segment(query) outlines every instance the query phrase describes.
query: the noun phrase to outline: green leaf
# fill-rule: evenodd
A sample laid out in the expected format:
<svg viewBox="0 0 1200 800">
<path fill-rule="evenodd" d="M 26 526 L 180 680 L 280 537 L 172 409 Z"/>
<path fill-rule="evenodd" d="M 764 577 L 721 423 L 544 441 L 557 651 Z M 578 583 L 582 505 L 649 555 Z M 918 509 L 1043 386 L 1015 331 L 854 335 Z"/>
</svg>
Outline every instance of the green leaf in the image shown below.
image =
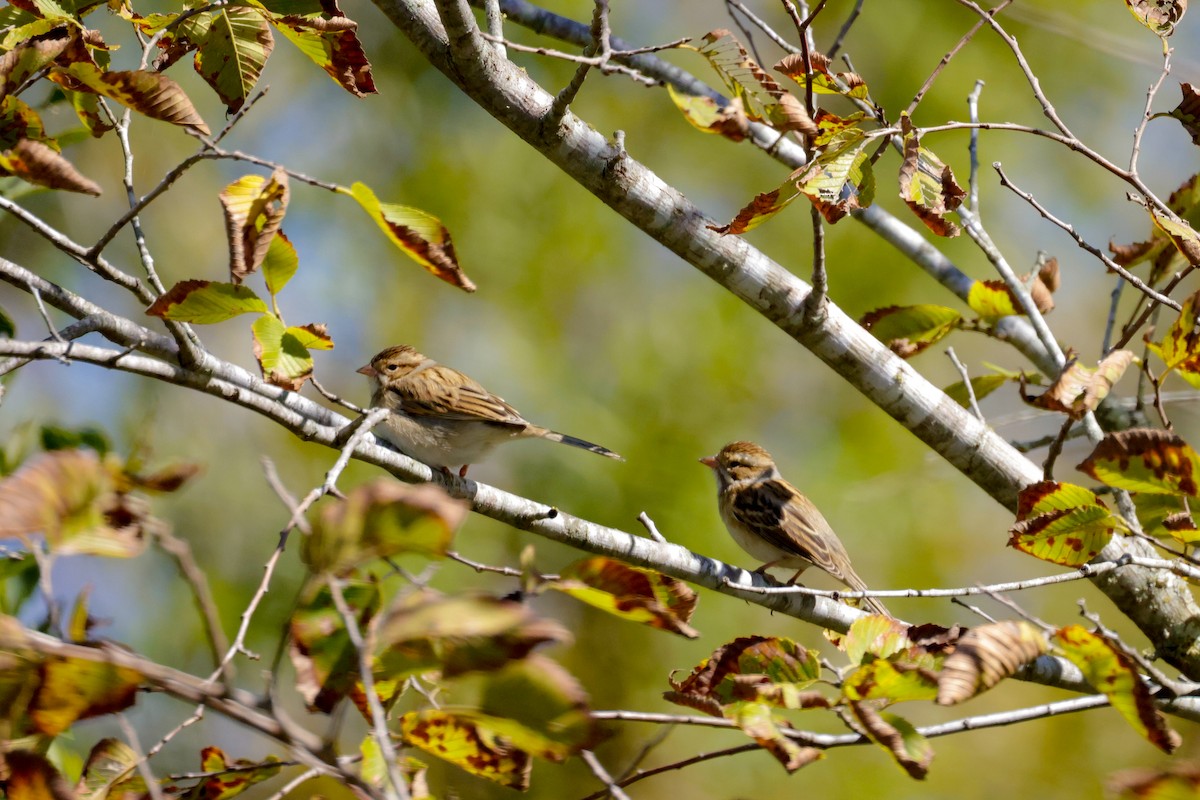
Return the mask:
<svg viewBox="0 0 1200 800">
<path fill-rule="evenodd" d="M 1104 636 L 1089 631 L 1079 625 L 1071 625 L 1058 630 L 1055 635 L 1055 643 L 1064 656 L 1080 668 L 1089 684 L 1106 695 L 1112 705 L 1138 733 L 1164 752 L 1171 753 L 1181 744 L 1181 737 L 1167 725 L 1165 718 L 1157 709 L 1152 694 L 1138 673 L 1135 662 Z"/>
<path fill-rule="evenodd" d="M 1197 326 L 1197 312 L 1200 305 L 1200 291 L 1188 297 L 1184 302 L 1179 316 L 1164 335 L 1162 341 L 1157 343 L 1147 342 L 1147 348 L 1165 363 L 1167 371 L 1173 371 L 1194 387 L 1200 388 L 1200 326 Z"/>
<path fill-rule="evenodd" d="M 682 582 L 653 571 L 634 567 L 606 557 L 596 556 L 574 562 L 562 570 L 559 580 L 548 582 L 542 586 L 564 593 L 618 617 L 696 639 L 700 635 L 687 624 L 694 612 L 697 601 L 696 593 Z"/>
<path fill-rule="evenodd" d="M 16 333 L 15 323 L 9 315 L 0 307 L 0 338 L 12 338 Z"/>
<path fill-rule="evenodd" d="M 380 203 L 372 190 L 360 182 L 355 182 L 349 192 L 393 243 L 414 260 L 437 277 L 468 292 L 475 292 L 475 286 L 459 266 L 449 232 L 438 219 L 419 209 L 397 205 Z"/>
<path fill-rule="evenodd" d="M 1020 491 L 1017 521 L 1010 529 L 1009 546 L 1052 563 L 1074 567 L 1087 563 L 1108 544 L 1114 531 L 1128 532 L 1125 521 L 1112 512 L 1088 489 L 1072 484 L 1044 481 L 1027 486 Z"/>
<path fill-rule="evenodd" d="M 70 90 L 89 90 L 110 98 L 146 116 L 181 126 L 192 126 L 205 135 L 212 133 L 180 86 L 170 78 L 160 73 L 144 70 L 106 72 L 92 64 L 77 62 L 63 68 L 58 66 L 47 76 Z"/>
<path fill-rule="evenodd" d="M 668 82 L 667 87 L 670 98 L 686 119 L 693 127 L 705 133 L 719 134 L 735 142 L 743 141 L 748 135 L 749 128 L 748 121 L 739 101 L 735 100 L 724 106 L 719 106 L 715 99 L 709 96 L 686 94 Z"/>
<path fill-rule="evenodd" d="M 213 16 L 207 35 L 199 46 L 195 59 L 196 70 L 216 92 L 227 108 L 228 113 L 234 113 L 240 109 L 256 84 L 274 45 L 269 25 L 263 15 L 254 9 L 242 7 L 231 7 L 222 10 Z"/>
<path fill-rule="evenodd" d="M 980 401 L 987 396 L 1006 384 L 1012 382 L 1012 378 L 1002 374 L 990 374 L 972 377 L 970 381 L 971 388 L 976 400 Z M 968 408 L 970 404 L 970 399 L 964 382 L 958 381 L 944 389 L 945 394 L 964 408 Z"/>
<path fill-rule="evenodd" d="M 857 618 L 852 624 L 841 645 L 851 665 L 859 665 L 870 660 L 890 658 L 909 649 L 912 645 L 906 634 L 907 628 L 893 619 L 877 615 Z"/>
<path fill-rule="evenodd" d="M 331 17 L 318 13 L 303 14 L 291 12 L 285 15 L 275 15 L 270 18 L 280 32 L 306 56 L 325 71 L 342 88 L 359 97 L 376 92 L 369 60 L 355 31 L 357 24 L 345 17 L 335 16 Z M 273 8 L 281 4 L 266 3 Z"/>
<path fill-rule="evenodd" d="M 211 773 L 191 789 L 195 796 L 207 800 L 228 800 L 242 793 L 254 785 L 277 775 L 282 767 L 277 757 L 268 755 L 263 762 L 254 762 L 244 759 L 229 761 L 224 752 L 214 746 L 208 746 L 201 751 L 201 768 L 204 773 Z"/>
<path fill-rule="evenodd" d="M 902 358 L 910 358 L 931 346 L 962 324 L 962 315 L 950 308 L 931 304 L 924 304 L 905 307 L 891 306 L 870 312 L 860 320 L 860 324 Z"/>
<path fill-rule="evenodd" d="M 792 640 L 780 637 L 748 636 L 736 639 L 718 648 L 681 681 L 669 678 L 673 690 L 664 694 L 665 699 L 716 716 L 724 716 L 727 706 L 744 701 L 766 702 L 788 708 L 828 707 L 828 702 L 817 693 L 803 691 L 820 679 L 820 664 L 818 651 L 804 649 Z"/>
<path fill-rule="evenodd" d="M 532 761 L 528 753 L 507 744 L 495 729 L 496 720 L 474 712 L 427 709 L 406 713 L 400 719 L 401 735 L 406 743 L 415 746 L 472 774 L 522 792 L 528 788 Z"/>
<path fill-rule="evenodd" d="M 142 681 L 142 675 L 135 670 L 110 664 L 65 657 L 50 657 L 42 662 L 40 671 L 41 683 L 30 704 L 30 718 L 39 733 L 53 736 L 64 732 L 76 721 L 121 711 L 135 704 L 138 689 Z"/>
<path fill-rule="evenodd" d="M 869 102 L 869 90 L 863 78 L 855 72 L 843 72 L 833 73 L 829 71 L 830 59 L 819 52 L 811 52 L 808 57 L 811 68 L 811 85 L 815 93 L 840 95 L 857 100 Z M 774 65 L 774 69 L 790 77 L 801 86 L 806 86 L 809 72 L 803 54 L 797 53 L 786 56 Z"/>
<path fill-rule="evenodd" d="M 286 336 L 292 336 L 301 346 L 311 350 L 331 350 L 335 346 L 325 327 L 323 323 L 310 323 L 302 326 L 291 326 L 286 329 Z"/>
<path fill-rule="evenodd" d="M 739 728 L 779 761 L 789 774 L 825 756 L 819 748 L 802 746 L 797 742 L 784 734 L 784 728 L 791 728 L 787 721 L 773 713 L 771 707 L 764 703 L 752 702 L 742 702 L 729 708 L 729 717 Z"/>
<path fill-rule="evenodd" d="M 268 307 L 250 288 L 240 285 L 199 280 L 186 280 L 178 283 L 155 301 L 145 312 L 151 316 L 191 323 L 210 324 L 224 321 L 246 313 L 268 313 Z"/>
<path fill-rule="evenodd" d="M 298 269 L 299 264 L 297 252 L 294 246 L 281 230 L 277 230 L 271 239 L 264 259 L 261 265 L 265 282 L 270 295 L 277 295 L 291 279 Z"/>
<path fill-rule="evenodd" d="M 873 699 L 882 699 L 894 702 L 913 700 L 929 700 L 936 697 L 938 688 L 936 675 L 923 670 L 881 659 L 877 659 L 857 668 L 843 683 L 842 690 L 845 697 L 854 701 Z"/>
<path fill-rule="evenodd" d="M 105 800 L 126 798 L 131 793 L 139 796 L 148 793 L 145 782 L 137 769 L 138 759 L 137 753 L 129 746 L 115 738 L 105 738 L 96 743 L 90 752 L 84 766 L 78 789 L 80 800 Z"/>
<path fill-rule="evenodd" d="M 378 626 L 377 640 L 380 651 L 378 662 L 383 673 L 395 679 L 437 670 L 449 678 L 473 672 L 493 672 L 511 662 L 526 658 L 534 648 L 545 643 L 570 641 L 570 633 L 557 622 L 537 617 L 527 606 L 511 600 L 476 594 L 444 596 L 427 589 L 398 600 Z"/>
<path fill-rule="evenodd" d="M 1173 432 L 1156 429 L 1132 429 L 1114 433 L 1107 434 L 1078 469 L 1110 486 L 1136 492 L 1197 496 L 1197 480 L 1200 476 L 1200 457 L 1193 448 Z"/>
<path fill-rule="evenodd" d="M 279 319 L 271 314 L 263 314 L 252 324 L 253 351 L 260 368 L 263 379 L 269 383 L 293 391 L 298 391 L 305 381 L 312 376 L 313 362 L 311 355 L 296 336 L 287 329 Z"/>
<path fill-rule="evenodd" d="M 108 453 L 112 450 L 111 442 L 103 430 L 92 426 L 87 426 L 76 429 L 70 429 L 51 424 L 47 424 L 40 427 L 40 436 L 42 449 L 48 451 L 74 449 L 82 447 L 90 448 L 102 456 Z"/>
<path fill-rule="evenodd" d="M 328 585 L 320 584 L 309 588 L 303 595 L 289 623 L 289 655 L 296 673 L 297 688 L 310 710 L 330 713 L 340 700 L 361 681 L 359 653 L 353 645 Z M 342 596 L 360 630 L 365 632 L 381 607 L 382 595 L 377 581 L 352 579 L 342 582 Z"/>
<path fill-rule="evenodd" d="M 386 479 L 379 479 L 355 488 L 342 500 L 323 505 L 301 550 L 301 558 L 313 572 L 343 573 L 367 561 L 407 553 L 413 553 L 431 557 L 443 557 L 449 547 L 454 533 L 467 516 L 466 505 L 432 484 L 410 486 Z"/>
<path fill-rule="evenodd" d="M 486 677 L 479 709 L 484 715 L 516 721 L 520 725 L 506 736 L 513 745 L 536 756 L 555 761 L 561 761 L 597 744 L 601 738 L 598 724 L 591 719 L 587 695 L 577 680 L 558 663 L 533 653 L 525 658 L 508 664 Z"/>
<path fill-rule="evenodd" d="M 796 185 L 820 212 L 828 223 L 835 223 L 852 211 L 870 206 L 874 200 L 875 181 L 869 155 L 865 150 L 869 142 L 859 128 L 847 128 L 833 136 L 827 146 L 807 165 L 796 172 Z"/>
</svg>

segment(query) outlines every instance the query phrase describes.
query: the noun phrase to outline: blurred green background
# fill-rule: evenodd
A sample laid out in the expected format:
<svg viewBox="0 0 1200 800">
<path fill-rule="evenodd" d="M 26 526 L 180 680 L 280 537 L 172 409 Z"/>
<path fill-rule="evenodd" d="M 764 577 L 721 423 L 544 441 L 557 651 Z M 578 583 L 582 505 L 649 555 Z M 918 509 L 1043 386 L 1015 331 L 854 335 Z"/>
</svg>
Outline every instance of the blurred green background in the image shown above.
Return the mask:
<svg viewBox="0 0 1200 800">
<path fill-rule="evenodd" d="M 366 384 L 354 371 L 383 346 L 404 342 L 475 377 L 538 423 L 601 443 L 626 455 L 624 465 L 542 442 L 518 443 L 472 469 L 473 478 L 636 534 L 644 510 L 671 541 L 744 567 L 757 566 L 729 540 L 716 515 L 712 477 L 695 461 L 733 439 L 753 439 L 773 452 L 784 474 L 813 498 L 842 537 L 861 575 L 874 588 L 962 586 L 1050 574 L 1054 568 L 1004 547 L 1011 516 L 767 321 L 623 221 L 458 93 L 370 4 L 346 3 L 372 60 L 380 95 L 357 100 L 336 87 L 280 37 L 262 80 L 272 88 L 225 143 L 331 182 L 366 181 L 383 200 L 422 207 L 445 221 L 478 294 L 469 295 L 433 279 L 399 255 L 350 200 L 296 183 L 284 229 L 298 248 L 302 268 L 280 299 L 288 323 L 327 322 L 337 349 L 317 355 L 316 375 L 330 390 L 365 403 Z M 28 366 L 8 381 L 0 421 L 4 434 L 29 420 L 103 425 L 125 449 L 144 439 L 159 460 L 198 460 L 207 470 L 187 491 L 157 504 L 206 569 L 231 632 L 289 515 L 266 485 L 260 460 L 269 457 L 296 495 L 319 482 L 335 455 L 206 396 L 79 364 Z M 876 747 L 845 748 L 790 777 L 764 752 L 713 761 L 637 784 L 633 797 L 888 797 L 1095 796 L 1111 771 L 1168 761 L 1108 709 L 939 739 L 928 781 L 912 782 Z M 1150 223 L 1117 180 L 1060 145 L 1011 133 L 983 133 L 980 144 L 981 213 L 991 234 L 1015 268 L 1029 269 L 1041 248 L 1058 257 L 1064 276 L 1050 324 L 1087 362 L 1097 359 L 1112 284 L 1099 263 L 1005 190 L 987 165 L 1000 160 L 1013 180 L 1097 245 L 1144 240 Z M 1008 24 L 1063 118 L 1089 144 L 1122 166 L 1160 61 L 1158 40 L 1133 20 L 1120 1 L 1041 4 L 1018 1 Z M 670 670 L 688 670 L 721 643 L 748 633 L 788 635 L 839 659 L 814 627 L 705 590 L 693 623 L 704 635 L 694 642 L 624 623 L 559 597 L 538 598 L 534 606 L 574 630 L 575 646 L 552 651 L 588 688 L 595 708 L 683 712 L 660 699 Z M 700 134 L 685 123 L 663 90 L 593 74 L 572 109 L 601 132 L 624 131 L 627 150 L 722 223 L 755 195 L 778 185 L 788 171 L 752 147 Z M 60 564 L 54 586 L 62 600 L 91 584 L 93 614 L 109 622 L 99 633 L 184 669 L 208 672 L 207 652 L 188 594 L 168 560 L 152 553 L 130 563 L 77 558 Z M 893 118 L 976 17 L 947 0 L 906 0 L 867 6 L 845 45 L 855 67 Z M 217 194 L 228 181 L 256 169 L 227 161 L 197 165 L 142 218 L 160 274 L 168 285 L 186 278 L 225 279 L 228 259 Z M 863 226 L 847 219 L 827 231 L 831 297 L 853 317 L 882 306 L 920 302 L 962 305 Z M 913 118 L 919 126 L 967 118 L 966 95 L 983 78 L 982 118 L 1045 126 L 1007 46 L 984 31 L 948 66 Z M 110 137 L 77 145 L 67 155 L 106 190 L 101 199 L 42 194 L 26 197 L 27 206 L 83 243 L 94 240 L 123 210 L 118 149 Z M 721 2 L 614 3 L 613 32 L 634 44 L 651 44 L 731 26 Z M 13 218 L 0 219 L 0 254 L 141 320 L 137 305 L 46 246 Z M 580 554 L 475 516 L 458 535 L 457 549 L 476 561 L 509 565 L 533 541 L 540 569 L 553 572 Z M 244 685 L 259 690 L 302 575 L 292 546 L 255 622 L 249 643 L 265 660 L 238 662 Z M 1196 151 L 1176 121 L 1152 122 L 1142 146 L 1141 174 L 1162 197 L 1197 170 Z M 155 765 L 159 773 L 197 768 L 198 747 L 217 742 L 233 757 L 253 758 L 277 750 L 213 715 L 179 736 Z M 799 202 L 748 239 L 805 278 L 811 252 L 809 211 Z M 194 148 L 192 140 L 166 125 L 139 120 L 133 133 L 141 192 Z M 898 709 L 919 725 L 1062 699 L 1063 692 L 1014 683 L 952 711 L 921 705 Z M 1077 621 L 1076 597 L 1143 645 L 1091 586 L 1075 583 L 1014 598 L 1052 625 Z M 1032 439 L 1058 429 L 1058 418 L 1028 412 L 1011 387 L 983 401 L 990 424 L 1009 439 Z M 641 764 L 656 765 L 744 742 L 733 732 L 677 728 Z M 537 763 L 530 798 L 580 798 L 599 787 L 585 767 Z M 1178 101 L 1177 81 L 1197 80 L 1197 20 L 1186 17 L 1174 39 L 1174 69 L 1153 108 L 1168 112 Z M 655 726 L 617 723 L 597 754 L 617 773 L 661 733 Z M 1011 348 L 962 332 L 948 340 L 976 375 L 986 360 L 1010 369 L 1028 367 Z M 200 330 L 215 353 L 253 369 L 248 317 Z M 156 696 L 130 713 L 146 746 L 182 720 L 191 710 Z M 891 600 L 891 608 L 906 620 L 974 624 L 979 617 L 944 600 Z M 440 797 L 491 798 L 512 793 L 435 763 L 431 783 Z M 516 583 L 447 562 L 431 581 L 438 588 L 512 591 Z M 43 325 L 25 296 L 4 285 L 0 298 L 24 338 L 41 337 Z M 574 66 L 524 54 L 509 54 L 552 92 L 568 82 Z M 934 243 L 972 277 L 992 277 L 983 255 L 964 237 Z M 924 140 L 966 181 L 968 136 L 954 132 Z M 171 69 L 215 129 L 223 111 L 185 63 Z M 894 152 L 877 166 L 879 203 L 916 226 L 896 195 Z M 916 366 L 939 386 L 959 379 L 939 344 L 916 359 Z M 854 3 L 832 0 L 815 26 L 818 45 L 827 46 Z M 1180 434 L 1196 443 L 1195 401 L 1169 405 Z M 702 57 L 682 50 L 662 56 L 718 86 Z M 75 729 L 79 753 L 114 728 L 95 721 Z M 780 31 L 792 31 L 778 2 L 749 4 Z M 128 234 L 108 251 L 115 263 L 138 271 Z M 547 3 L 553 11 L 587 21 L 591 2 Z M 829 714 L 796 716 L 799 727 L 841 731 Z M 1195 726 L 1175 720 L 1186 741 L 1178 758 L 1196 756 Z M 379 474 L 356 463 L 341 478 L 345 488 Z M 101 13 L 90 18 L 118 42 L 125 34 Z M 345 796 L 336 786 L 310 782 L 299 792 Z M 1087 447 L 1076 442 L 1058 462 L 1065 467 L 1082 459 Z M 781 54 L 761 34 L 756 40 L 769 64 Z M 352 713 L 343 720 L 349 743 L 363 731 Z M 518 41 L 557 46 L 509 25 Z M 468 686 L 442 700 L 471 702 Z M 65 108 L 49 127 L 74 124 Z M 137 57 L 128 45 L 113 64 Z M 988 613 L 1010 613 L 984 600 Z M 1132 375 L 1117 390 L 1134 392 Z"/>
</svg>

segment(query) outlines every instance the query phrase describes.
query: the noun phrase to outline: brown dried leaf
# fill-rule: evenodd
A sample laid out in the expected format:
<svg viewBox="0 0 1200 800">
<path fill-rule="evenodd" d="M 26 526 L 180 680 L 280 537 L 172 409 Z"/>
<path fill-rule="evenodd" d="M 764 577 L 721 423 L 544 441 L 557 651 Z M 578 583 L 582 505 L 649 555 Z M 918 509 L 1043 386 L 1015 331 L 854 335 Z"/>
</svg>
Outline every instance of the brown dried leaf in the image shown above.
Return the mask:
<svg viewBox="0 0 1200 800">
<path fill-rule="evenodd" d="M 953 705 L 964 701 L 992 687 L 1047 651 L 1048 644 L 1044 635 L 1030 623 L 1022 621 L 1001 621 L 971 629 L 958 641 L 953 653 L 946 658 L 939 679 L 937 702 L 942 705 Z"/>
<path fill-rule="evenodd" d="M 616 616 L 691 638 L 697 638 L 700 634 L 688 624 L 698 601 L 696 593 L 681 581 L 651 570 L 637 568 L 603 556 L 595 556 L 572 563 L 562 570 L 560 579 L 543 584 L 544 588 L 560 591 Z"/>
<path fill-rule="evenodd" d="M 110 98 L 146 116 L 182 126 L 194 127 L 204 135 L 210 135 L 210 130 L 180 86 L 170 78 L 157 72 L 142 70 L 106 72 L 91 64 L 76 62 L 64 68 L 55 68 L 47 77 L 73 91 L 92 91 Z"/>
<path fill-rule="evenodd" d="M 1062 371 L 1047 391 L 1038 396 L 1028 395 L 1025 390 L 1026 386 L 1022 375 L 1021 396 L 1024 401 L 1037 407 L 1066 414 L 1073 419 L 1080 419 L 1099 405 L 1135 358 L 1134 352 L 1126 350 L 1118 350 L 1112 352 L 1099 362 L 1097 368 L 1091 369 L 1080 365 L 1072 353 Z"/>
<path fill-rule="evenodd" d="M 716 29 L 702 37 L 703 44 L 697 49 L 710 63 L 721 76 L 727 88 L 734 97 L 742 99 L 746 115 L 752 120 L 767 122 L 780 131 L 797 131 L 809 137 L 819 132 L 801 102 L 784 90 L 751 56 L 731 32 L 725 29 Z"/>
<path fill-rule="evenodd" d="M 15 146 L 0 153 L 0 173 L 14 175 L 30 183 L 43 186 L 96 196 L 100 196 L 102 192 L 100 185 L 83 175 L 54 149 L 41 142 L 22 138 Z"/>
<path fill-rule="evenodd" d="M 961 232 L 960 228 L 946 217 L 960 205 L 966 193 L 955 179 L 952 170 L 930 151 L 921 146 L 919 138 L 908 115 L 904 114 L 900 120 L 904 143 L 904 155 L 899 174 L 900 196 L 926 226 L 938 236 L 955 237 Z"/>
<path fill-rule="evenodd" d="M 1192 138 L 1193 144 L 1200 145 L 1200 93 L 1189 83 L 1181 83 L 1180 86 L 1183 97 L 1178 106 L 1170 112 L 1169 116 L 1173 117 L 1180 121 L 1186 131 Z"/>
<path fill-rule="evenodd" d="M 3 783 L 9 800 L 76 800 L 76 795 L 67 781 L 44 756 L 28 750 L 11 750 L 2 755 L 7 778 Z"/>
<path fill-rule="evenodd" d="M 1076 467 L 1081 471 L 1111 486 L 1131 491 L 1180 495 L 1197 496 L 1200 473 L 1200 457 L 1193 448 L 1174 432 L 1157 429 L 1132 429 L 1120 432 L 1107 434 L 1083 463 Z"/>
<path fill-rule="evenodd" d="M 285 171 L 278 169 L 268 178 L 258 175 L 247 175 L 228 185 L 218 196 L 223 209 L 230 255 L 230 271 L 232 283 L 238 284 L 259 268 L 266 257 L 272 241 L 285 215 L 290 196 L 288 177 Z"/>
<path fill-rule="evenodd" d="M 1145 26 L 1160 36 L 1167 37 L 1173 33 L 1175 27 L 1187 10 L 1187 0 L 1126 0 L 1127 6 L 1135 18 Z"/>
<path fill-rule="evenodd" d="M 866 701 L 852 701 L 849 705 L 856 718 L 866 731 L 869 737 L 889 751 L 898 764 L 913 778 L 920 780 L 925 778 L 934 753 L 927 740 L 902 718 L 880 711 Z"/>
</svg>

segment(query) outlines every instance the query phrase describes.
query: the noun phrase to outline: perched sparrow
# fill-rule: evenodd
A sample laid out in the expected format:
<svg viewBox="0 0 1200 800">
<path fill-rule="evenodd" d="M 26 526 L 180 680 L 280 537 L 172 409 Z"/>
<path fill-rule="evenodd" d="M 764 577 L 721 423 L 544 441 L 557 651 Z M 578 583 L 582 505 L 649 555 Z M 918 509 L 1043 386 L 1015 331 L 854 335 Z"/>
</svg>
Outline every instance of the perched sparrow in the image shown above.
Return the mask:
<svg viewBox="0 0 1200 800">
<path fill-rule="evenodd" d="M 388 407 L 392 412 L 379 427 L 377 434 L 406 454 L 427 464 L 447 471 L 450 465 L 462 465 L 459 476 L 465 476 L 469 465 L 478 461 L 497 445 L 516 439 L 537 437 L 578 447 L 618 460 L 624 459 L 606 448 L 532 424 L 523 418 L 517 410 L 463 373 L 433 361 L 406 344 L 384 349 L 357 372 L 369 377 L 372 388 L 371 407 Z"/>
<path fill-rule="evenodd" d="M 789 583 L 794 583 L 804 570 L 815 565 L 854 591 L 866 591 L 867 587 L 851 566 L 846 550 L 828 523 L 811 501 L 781 476 L 769 453 L 755 443 L 738 441 L 728 444 L 715 456 L 701 458 L 700 462 L 714 470 L 718 486 L 718 506 L 723 522 L 738 545 L 753 557 L 764 562 L 755 572 L 761 573 L 769 567 L 779 566 L 798 570 Z M 876 613 L 892 616 L 880 602 L 873 598 L 864 598 L 865 604 Z"/>
</svg>

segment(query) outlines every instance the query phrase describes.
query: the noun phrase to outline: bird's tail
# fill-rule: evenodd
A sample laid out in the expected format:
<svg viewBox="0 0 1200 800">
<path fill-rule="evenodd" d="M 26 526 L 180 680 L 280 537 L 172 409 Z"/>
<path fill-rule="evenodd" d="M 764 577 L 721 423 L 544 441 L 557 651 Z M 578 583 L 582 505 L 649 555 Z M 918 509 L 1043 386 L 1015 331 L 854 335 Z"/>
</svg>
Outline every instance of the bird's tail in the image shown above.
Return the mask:
<svg viewBox="0 0 1200 800">
<path fill-rule="evenodd" d="M 571 436 L 554 431 L 546 431 L 542 438 L 587 450 L 594 453 L 621 461 L 625 460 L 622 456 L 608 449 L 596 444 Z"/>
<path fill-rule="evenodd" d="M 867 607 L 872 613 L 881 615 L 895 619 L 894 616 L 880 600 L 872 597 L 864 597 L 856 601 L 851 600 L 850 602 L 856 602 Z M 866 585 L 851 568 L 847 570 L 848 574 L 844 577 L 843 581 L 851 590 L 859 592 L 865 592 L 870 591 Z"/>
</svg>

